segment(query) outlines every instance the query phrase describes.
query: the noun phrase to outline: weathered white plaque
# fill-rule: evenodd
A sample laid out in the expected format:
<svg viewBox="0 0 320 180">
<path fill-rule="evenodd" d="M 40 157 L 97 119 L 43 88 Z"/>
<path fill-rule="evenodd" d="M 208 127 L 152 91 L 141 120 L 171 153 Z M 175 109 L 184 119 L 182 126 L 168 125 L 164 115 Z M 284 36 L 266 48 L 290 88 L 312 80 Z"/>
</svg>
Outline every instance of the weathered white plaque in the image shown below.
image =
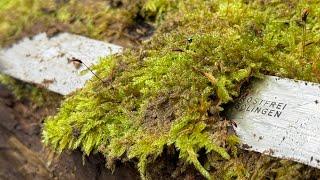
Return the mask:
<svg viewBox="0 0 320 180">
<path fill-rule="evenodd" d="M 87 38 L 82 36 L 66 33 L 62 33 L 49 39 L 45 33 L 41 33 L 30 39 L 26 38 L 11 47 L 11 48 L 0 50 L 0 71 L 13 77 L 24 81 L 43 85 L 50 90 L 63 95 L 66 95 L 84 86 L 85 82 L 93 76 L 92 72 L 82 75 L 79 73 L 87 68 L 83 65 L 70 63 L 70 59 L 76 59 L 80 60 L 89 66 L 95 64 L 99 61 L 99 58 L 118 53 L 122 51 L 122 47 L 115 45 Z"/>
<path fill-rule="evenodd" d="M 299 162 L 315 167 L 320 168 L 320 84 L 318 84 L 302 81 L 298 81 L 271 76 L 267 76 L 262 80 L 254 80 L 243 97 L 232 106 L 231 110 L 230 117 L 234 122 L 234 129 L 239 136 L 243 144 L 243 148 L 281 158 L 293 160 Z"/>
</svg>

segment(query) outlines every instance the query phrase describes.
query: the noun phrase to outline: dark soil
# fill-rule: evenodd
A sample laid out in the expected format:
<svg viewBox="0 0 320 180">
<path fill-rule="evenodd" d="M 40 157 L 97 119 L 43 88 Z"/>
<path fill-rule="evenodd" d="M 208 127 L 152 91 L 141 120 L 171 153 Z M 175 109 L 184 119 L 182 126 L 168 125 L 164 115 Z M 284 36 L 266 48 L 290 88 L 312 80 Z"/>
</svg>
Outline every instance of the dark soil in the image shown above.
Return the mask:
<svg viewBox="0 0 320 180">
<path fill-rule="evenodd" d="M 63 153 L 59 156 L 43 146 L 41 142 L 41 125 L 45 117 L 56 112 L 58 103 L 54 103 L 57 105 L 44 106 L 39 108 L 26 99 L 22 100 L 16 100 L 12 94 L 0 83 L 0 179 L 7 179 L 11 180 L 20 179 L 122 179 L 138 179 L 139 175 L 131 165 L 123 164 L 119 165 L 115 169 L 114 173 L 105 168 L 105 159 L 99 155 L 93 155 L 89 157 L 83 157 L 80 151 L 67 152 Z"/>
</svg>

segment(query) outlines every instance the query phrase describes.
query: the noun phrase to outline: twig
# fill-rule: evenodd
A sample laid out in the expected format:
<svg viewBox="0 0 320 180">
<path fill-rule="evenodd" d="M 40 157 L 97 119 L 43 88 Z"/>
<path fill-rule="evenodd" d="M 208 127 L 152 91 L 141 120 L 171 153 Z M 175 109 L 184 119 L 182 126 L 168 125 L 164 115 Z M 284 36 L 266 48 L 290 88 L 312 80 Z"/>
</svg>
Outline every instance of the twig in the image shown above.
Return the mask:
<svg viewBox="0 0 320 180">
<path fill-rule="evenodd" d="M 229 12 L 230 0 L 227 0 L 227 7 L 226 12 L 226 16 L 228 16 Z"/>
<path fill-rule="evenodd" d="M 216 78 L 210 73 L 204 72 L 203 72 L 195 67 L 192 67 L 194 71 L 195 71 L 206 77 L 211 83 L 213 85 L 215 85 L 217 82 Z"/>
<path fill-rule="evenodd" d="M 98 79 L 105 85 L 107 83 L 101 79 L 97 74 L 93 72 L 93 70 L 82 61 L 76 58 L 72 57 L 72 58 L 67 60 L 70 62 L 82 64 L 97 78 Z"/>
<path fill-rule="evenodd" d="M 309 14 L 309 9 L 305 9 L 302 11 L 301 18 L 301 19 L 303 23 L 303 33 L 302 48 L 302 56 L 304 59 L 305 49 L 306 44 L 305 46 L 306 36 L 306 30 L 307 18 Z"/>
</svg>

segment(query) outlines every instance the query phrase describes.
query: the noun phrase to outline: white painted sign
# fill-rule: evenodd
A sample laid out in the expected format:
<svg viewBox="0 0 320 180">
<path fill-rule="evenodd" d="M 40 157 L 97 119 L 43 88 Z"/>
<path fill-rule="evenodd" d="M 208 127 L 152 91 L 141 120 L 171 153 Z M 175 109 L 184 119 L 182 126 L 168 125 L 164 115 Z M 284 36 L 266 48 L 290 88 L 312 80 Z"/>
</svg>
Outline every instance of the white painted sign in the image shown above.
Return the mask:
<svg viewBox="0 0 320 180">
<path fill-rule="evenodd" d="M 63 95 L 66 95 L 84 86 L 85 82 L 94 75 L 90 72 L 80 76 L 81 71 L 86 70 L 86 67 L 79 64 L 70 63 L 70 59 L 79 59 L 87 65 L 89 66 L 95 64 L 99 61 L 99 58 L 118 53 L 122 51 L 122 47 L 115 45 L 87 38 L 82 36 L 66 33 L 62 33 L 49 39 L 46 34 L 42 33 L 30 39 L 26 38 L 9 48 L 0 51 L 0 71 L 13 77 L 24 81 L 43 85 L 50 90 Z"/>
<path fill-rule="evenodd" d="M 271 76 L 267 76 L 262 80 L 255 80 L 248 89 L 244 96 L 237 101 L 230 110 L 230 119 L 234 121 L 234 128 L 237 134 L 243 142 L 243 148 L 270 155 L 276 157 L 293 160 L 299 162 L 315 167 L 320 168 L 320 84 L 318 84 L 302 81 L 298 81 Z"/>
</svg>

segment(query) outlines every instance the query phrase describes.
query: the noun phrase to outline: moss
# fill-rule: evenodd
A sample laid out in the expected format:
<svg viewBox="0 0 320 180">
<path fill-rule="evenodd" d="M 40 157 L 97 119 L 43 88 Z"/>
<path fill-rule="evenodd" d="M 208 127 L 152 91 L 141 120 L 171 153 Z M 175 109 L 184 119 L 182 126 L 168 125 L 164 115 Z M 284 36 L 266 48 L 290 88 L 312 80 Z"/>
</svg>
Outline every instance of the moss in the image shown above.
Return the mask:
<svg viewBox="0 0 320 180">
<path fill-rule="evenodd" d="M 238 138 L 228 134 L 227 127 L 231 124 L 220 116 L 224 104 L 231 102 L 239 95 L 242 84 L 252 77 L 259 77 L 263 74 L 267 74 L 305 80 L 319 82 L 319 15 L 318 1 L 307 2 L 287 1 L 232 1 L 228 0 L 208 1 L 197 0 L 187 1 L 173 1 L 151 0 L 134 3 L 120 2 L 128 9 L 116 8 L 99 8 L 93 11 L 91 7 L 81 14 L 76 12 L 83 7 L 81 3 L 69 2 L 74 6 L 62 5 L 54 6 L 54 21 L 72 23 L 73 30 L 102 40 L 108 32 L 106 22 L 111 16 L 127 25 L 133 23 L 140 15 L 147 19 L 155 19 L 159 25 L 156 34 L 139 48 L 126 50 L 125 54 L 102 59 L 94 68 L 100 76 L 105 78 L 107 85 L 95 78 L 88 82 L 85 87 L 66 99 L 56 116 L 50 117 L 45 121 L 43 133 L 43 142 L 58 151 L 81 148 L 87 155 L 98 152 L 105 155 L 111 168 L 115 160 L 136 162 L 142 178 L 150 178 L 149 165 L 164 155 L 165 147 L 173 147 L 180 157 L 171 178 L 176 178 L 186 171 L 186 166 L 193 166 L 205 178 L 244 179 L 318 177 L 319 171 L 297 163 L 281 161 L 270 157 L 237 149 Z M 305 8 L 309 8 L 310 14 L 305 25 L 301 19 L 301 13 Z M 67 9 L 76 9 L 69 13 Z"/>
<path fill-rule="evenodd" d="M 316 1 L 308 4 L 289 1 L 251 1 L 247 2 L 233 1 L 205 1 L 195 0 L 188 2 L 182 1 L 176 4 L 177 8 L 169 11 L 159 28 L 158 33 L 139 50 L 129 50 L 122 55 L 104 59 L 95 68 L 99 74 L 109 80 L 109 84 L 106 88 L 96 79 L 88 83 L 85 88 L 66 100 L 57 115 L 47 119 L 43 133 L 44 142 L 58 150 L 82 148 L 85 153 L 101 152 L 109 159 L 116 159 L 136 161 L 142 178 L 148 177 L 148 164 L 160 156 L 165 146 L 174 146 L 179 153 L 180 162 L 193 165 L 203 176 L 209 179 L 213 177 L 235 178 L 290 177 L 298 172 L 307 174 L 312 172 L 303 171 L 304 166 L 293 163 L 287 168 L 277 160 L 267 160 L 251 153 L 246 153 L 236 148 L 237 139 L 227 134 L 228 121 L 221 121 L 220 114 L 221 106 L 238 96 L 242 84 L 253 76 L 259 77 L 263 73 L 318 82 L 316 63 L 318 58 L 318 36 L 317 32 L 319 12 Z M 312 12 L 308 18 L 306 38 L 307 42 L 312 42 L 311 46 L 307 47 L 303 56 L 301 47 L 303 40 L 300 13 L 306 6 Z M 213 100 L 209 98 L 213 92 L 218 96 Z M 260 160 L 256 162 L 248 162 L 245 158 Z M 201 150 L 206 150 L 200 158 Z M 151 10 L 157 9 L 150 6 Z M 291 11 L 286 11 L 289 6 Z"/>
<path fill-rule="evenodd" d="M 152 17 L 156 17 L 159 10 L 163 11 L 168 8 L 167 4 L 159 2 L 153 5 L 157 9 L 150 9 L 148 5 L 144 8 L 139 8 L 151 3 L 152 1 L 140 1 L 130 2 L 121 0 L 119 6 L 114 6 L 113 0 L 105 1 L 100 0 L 96 1 L 78 1 L 74 0 L 66 1 L 59 1 L 51 0 L 47 1 L 31 0 L 4 0 L 0 2 L 0 46 L 7 46 L 24 36 L 31 36 L 42 31 L 46 31 L 49 35 L 53 35 L 59 31 L 68 31 L 79 34 L 102 40 L 112 37 L 112 39 L 123 39 L 129 29 L 136 25 L 137 21 L 146 21 Z M 53 100 L 56 95 L 49 93 L 45 90 L 37 87 L 37 86 L 24 83 L 4 75 L 0 75 L 0 82 L 10 88 L 18 99 L 28 98 L 38 105 L 43 105 L 48 99 Z M 130 36 L 126 42 L 118 41 L 124 46 L 131 46 L 136 43 L 136 38 Z"/>
<path fill-rule="evenodd" d="M 166 10 L 170 8 L 169 4 L 165 1 L 153 0 L 139 0 L 135 1 L 117 0 L 98 0 L 80 1 L 74 0 L 62 1 L 50 0 L 46 1 L 32 0 L 4 0 L 0 2 L 0 46 L 5 46 L 19 39 L 23 36 L 30 36 L 42 31 L 46 31 L 50 35 L 60 31 L 67 31 L 83 35 L 97 39 L 104 40 L 115 41 L 124 46 L 135 46 L 142 39 L 150 35 L 152 25 L 155 19 L 160 20 Z"/>
</svg>

